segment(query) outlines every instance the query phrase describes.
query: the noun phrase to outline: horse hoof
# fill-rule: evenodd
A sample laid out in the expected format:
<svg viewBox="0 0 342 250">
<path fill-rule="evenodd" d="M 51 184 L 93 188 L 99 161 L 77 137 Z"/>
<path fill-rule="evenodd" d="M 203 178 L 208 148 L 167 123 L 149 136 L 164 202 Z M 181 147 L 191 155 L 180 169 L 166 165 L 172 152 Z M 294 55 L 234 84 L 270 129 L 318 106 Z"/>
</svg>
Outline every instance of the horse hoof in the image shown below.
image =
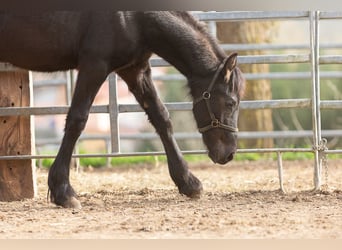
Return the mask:
<svg viewBox="0 0 342 250">
<path fill-rule="evenodd" d="M 179 192 L 189 197 L 190 198 L 197 199 L 201 197 L 201 194 L 203 190 L 202 184 L 201 183 L 195 176 L 191 175 L 190 175 L 188 183 L 179 188 Z"/>
<path fill-rule="evenodd" d="M 186 189 L 182 188 L 184 189 L 180 190 L 180 193 L 183 194 L 192 199 L 197 199 L 201 198 L 202 190 L 203 189 L 197 190 L 192 190 L 188 188 L 184 188 Z"/>
<path fill-rule="evenodd" d="M 80 202 L 74 197 L 71 197 L 65 201 L 62 205 L 62 207 L 66 208 L 81 209 L 82 207 Z"/>
<path fill-rule="evenodd" d="M 192 193 L 187 194 L 187 198 L 188 197 L 192 199 L 199 199 L 201 198 L 202 190 L 201 188 L 201 190 L 197 190 L 190 192 Z"/>
</svg>

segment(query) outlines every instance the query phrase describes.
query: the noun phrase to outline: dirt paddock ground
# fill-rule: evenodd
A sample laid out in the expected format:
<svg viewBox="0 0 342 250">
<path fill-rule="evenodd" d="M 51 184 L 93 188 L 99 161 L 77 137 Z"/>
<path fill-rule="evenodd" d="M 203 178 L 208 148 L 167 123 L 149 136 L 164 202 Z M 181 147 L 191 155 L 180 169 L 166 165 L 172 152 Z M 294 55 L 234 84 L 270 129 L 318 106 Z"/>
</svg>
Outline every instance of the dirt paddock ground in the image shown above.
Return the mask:
<svg viewBox="0 0 342 250">
<path fill-rule="evenodd" d="M 283 162 L 285 194 L 280 193 L 276 161 L 236 162 L 221 166 L 205 163 L 190 165 L 190 170 L 203 182 L 204 192 L 200 199 L 194 200 L 180 195 L 171 180 L 166 166 L 162 164 L 157 166 L 137 166 L 126 168 L 115 168 L 95 170 L 85 170 L 79 173 L 72 171 L 71 181 L 78 194 L 83 207 L 81 210 L 64 209 L 47 202 L 47 170 L 37 170 L 38 198 L 14 202 L 0 202 L 0 238 L 161 238 L 305 238 L 342 238 L 342 160 L 328 160 L 328 191 L 312 192 L 313 184 L 313 161 L 293 161 Z"/>
</svg>

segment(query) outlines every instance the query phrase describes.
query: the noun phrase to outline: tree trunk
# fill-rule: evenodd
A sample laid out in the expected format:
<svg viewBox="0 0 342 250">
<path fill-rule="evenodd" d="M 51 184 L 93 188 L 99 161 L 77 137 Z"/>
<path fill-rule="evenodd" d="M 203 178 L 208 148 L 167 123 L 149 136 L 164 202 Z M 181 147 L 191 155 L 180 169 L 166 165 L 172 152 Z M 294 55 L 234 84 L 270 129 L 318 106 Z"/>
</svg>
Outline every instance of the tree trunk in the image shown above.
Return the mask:
<svg viewBox="0 0 342 250">
<path fill-rule="evenodd" d="M 254 43 L 267 43 L 271 41 L 274 36 L 274 31 L 276 27 L 275 23 L 270 21 L 266 22 L 221 22 L 217 23 L 217 37 L 221 43 L 239 43 L 243 44 Z M 272 111 L 267 109 L 267 110 L 240 110 L 239 127 L 240 131 L 273 131 L 272 115 Z M 269 80 L 248 80 L 246 83 L 246 91 L 243 100 L 267 100 L 272 99 L 271 85 Z M 239 148 L 246 148 L 273 147 L 273 138 L 260 138 L 262 139 L 239 140 Z M 269 65 L 265 64 L 248 64 L 244 65 L 239 65 L 239 66 L 243 73 L 256 73 L 261 72 L 265 73 L 269 72 Z M 257 55 L 261 54 L 261 51 L 249 51 L 247 55 Z M 247 54 L 244 52 L 239 52 L 239 55 Z"/>
</svg>

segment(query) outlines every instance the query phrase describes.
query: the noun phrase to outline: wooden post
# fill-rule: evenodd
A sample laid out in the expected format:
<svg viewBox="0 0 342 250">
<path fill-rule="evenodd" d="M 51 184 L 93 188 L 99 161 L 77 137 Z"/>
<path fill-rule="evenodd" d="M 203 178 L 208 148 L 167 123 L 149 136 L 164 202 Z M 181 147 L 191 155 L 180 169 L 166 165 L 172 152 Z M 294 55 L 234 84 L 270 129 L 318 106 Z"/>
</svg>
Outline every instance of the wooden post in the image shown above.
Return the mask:
<svg viewBox="0 0 342 250">
<path fill-rule="evenodd" d="M 18 160 L 0 160 L 0 201 L 11 201 L 20 200 L 26 198 L 33 198 L 36 194 L 35 169 L 35 161 L 30 159 Z M 34 149 L 32 124 L 30 116 L 0 116 L 0 156 L 25 155 L 30 155 Z M 6 64 L 0 64 L 0 107 L 19 107 L 30 106 L 31 102 L 31 83 L 28 71 L 19 70 Z"/>
</svg>

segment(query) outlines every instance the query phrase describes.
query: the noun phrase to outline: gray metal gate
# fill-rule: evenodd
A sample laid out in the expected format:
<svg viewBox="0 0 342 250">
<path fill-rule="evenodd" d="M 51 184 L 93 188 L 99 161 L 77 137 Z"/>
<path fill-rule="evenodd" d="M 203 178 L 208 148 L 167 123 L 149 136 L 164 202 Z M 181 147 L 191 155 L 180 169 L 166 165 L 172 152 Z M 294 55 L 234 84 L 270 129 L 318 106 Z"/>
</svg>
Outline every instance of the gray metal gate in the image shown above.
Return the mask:
<svg viewBox="0 0 342 250">
<path fill-rule="evenodd" d="M 326 154 L 341 154 L 342 150 L 328 150 L 322 137 L 321 120 L 321 110 L 326 109 L 342 109 L 342 100 L 320 100 L 320 64 L 342 64 L 342 55 L 320 56 L 319 51 L 320 47 L 319 28 L 320 20 L 327 19 L 342 19 L 342 12 L 295 11 L 291 12 L 213 12 L 193 13 L 200 19 L 207 22 L 253 20 L 277 20 L 281 19 L 290 20 L 305 19 L 310 23 L 310 44 L 299 47 L 308 49 L 308 53 L 302 54 L 243 56 L 239 56 L 238 64 L 310 63 L 311 69 L 311 74 L 299 74 L 293 73 L 283 74 L 275 73 L 252 75 L 254 74 L 246 74 L 247 80 L 265 78 L 273 79 L 278 78 L 284 79 L 301 78 L 311 78 L 312 89 L 311 98 L 303 99 L 248 101 L 241 101 L 241 109 L 266 109 L 289 108 L 310 108 L 312 112 L 312 131 L 305 131 L 312 136 L 312 148 L 267 148 L 239 149 L 237 153 L 276 153 L 278 158 L 278 166 L 281 190 L 283 189 L 282 170 L 282 152 L 311 152 L 315 155 L 314 166 L 314 185 L 316 190 L 322 186 L 322 168 Z M 110 135 L 106 137 L 97 137 L 109 142 L 107 154 L 74 154 L 73 157 L 111 157 L 141 155 L 161 155 L 165 152 L 139 152 L 121 153 L 120 142 L 123 138 L 119 129 L 119 114 L 129 112 L 143 112 L 137 104 L 119 104 L 117 97 L 117 77 L 114 73 L 109 76 L 109 90 L 110 96 L 108 105 L 96 105 L 92 107 L 91 113 L 108 113 L 110 118 Z M 57 106 L 55 107 L 2 108 L 0 108 L 0 116 L 19 115 L 39 115 L 66 114 L 69 106 Z M 167 108 L 171 111 L 192 110 L 192 103 L 188 102 L 180 103 L 166 103 Z M 46 155 L 37 154 L 33 155 L 7 156 L 0 156 L 0 159 L 33 159 L 54 158 L 54 155 Z M 234 51 L 261 45 L 245 45 L 221 45 L 226 49 Z M 150 62 L 152 67 L 171 66 L 161 58 L 153 58 Z M 68 73 L 67 88 L 67 100 L 71 100 L 72 80 Z M 265 136 L 265 133 L 250 133 L 245 135 L 241 132 L 245 139 L 257 136 Z M 193 150 L 182 152 L 186 154 L 205 154 L 205 150 Z M 287 136 L 295 135 L 299 131 L 287 132 Z M 275 131 L 271 133 L 273 137 L 282 136 Z M 342 131 L 332 131 L 339 136 L 342 136 Z M 141 134 L 130 138 L 136 139 L 143 138 Z M 334 77 L 342 77 L 342 73 L 337 72 Z M 194 133 L 192 137 L 200 137 L 199 133 Z M 276 48 L 278 45 L 271 45 L 266 46 Z M 186 79 L 179 75 L 178 79 Z M 81 140 L 88 137 L 80 137 Z"/>
</svg>

